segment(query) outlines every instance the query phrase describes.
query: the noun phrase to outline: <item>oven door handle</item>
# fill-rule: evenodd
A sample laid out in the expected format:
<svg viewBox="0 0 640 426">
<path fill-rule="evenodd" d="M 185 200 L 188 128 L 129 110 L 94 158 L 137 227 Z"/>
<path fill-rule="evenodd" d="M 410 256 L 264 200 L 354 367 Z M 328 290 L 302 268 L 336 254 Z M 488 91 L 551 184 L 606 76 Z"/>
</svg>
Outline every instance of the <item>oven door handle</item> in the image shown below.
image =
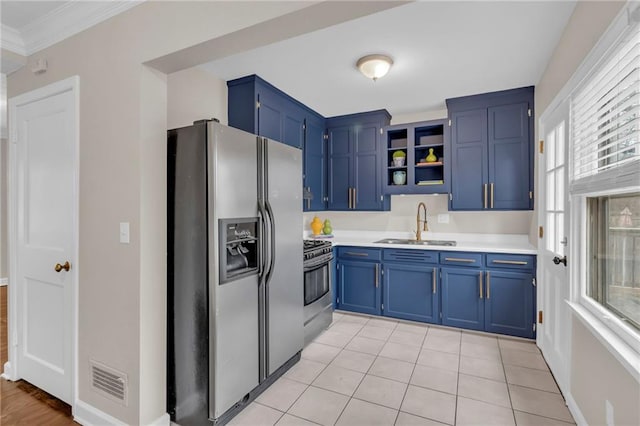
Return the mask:
<svg viewBox="0 0 640 426">
<path fill-rule="evenodd" d="M 333 256 L 331 256 L 326 258 L 322 257 L 323 258 L 317 258 L 320 260 L 312 260 L 307 263 L 303 263 L 303 268 L 304 272 L 309 272 L 314 271 L 323 267 L 326 266 L 328 267 L 329 264 L 333 258 Z"/>
</svg>

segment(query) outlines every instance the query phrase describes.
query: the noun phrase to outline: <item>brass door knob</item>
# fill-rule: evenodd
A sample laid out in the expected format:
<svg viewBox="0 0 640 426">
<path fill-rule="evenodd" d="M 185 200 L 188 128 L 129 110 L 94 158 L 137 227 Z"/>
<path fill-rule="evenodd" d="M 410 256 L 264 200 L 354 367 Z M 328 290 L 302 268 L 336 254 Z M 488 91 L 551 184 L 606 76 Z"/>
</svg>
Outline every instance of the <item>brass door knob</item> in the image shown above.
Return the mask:
<svg viewBox="0 0 640 426">
<path fill-rule="evenodd" d="M 71 267 L 71 266 L 68 260 L 63 264 L 57 263 L 54 268 L 56 272 L 60 272 L 64 269 L 65 271 L 69 271 Z"/>
</svg>

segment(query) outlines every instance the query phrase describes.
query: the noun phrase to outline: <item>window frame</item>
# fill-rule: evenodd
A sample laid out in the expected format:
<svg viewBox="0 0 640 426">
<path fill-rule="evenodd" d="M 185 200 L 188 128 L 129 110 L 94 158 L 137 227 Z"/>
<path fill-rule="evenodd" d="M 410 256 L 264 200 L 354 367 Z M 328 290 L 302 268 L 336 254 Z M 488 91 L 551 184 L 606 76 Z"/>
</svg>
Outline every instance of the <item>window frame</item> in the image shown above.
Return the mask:
<svg viewBox="0 0 640 426">
<path fill-rule="evenodd" d="M 582 191 L 570 194 L 570 202 L 572 206 L 571 215 L 572 230 L 571 235 L 572 245 L 574 252 L 571 257 L 576 260 L 569 275 L 575 277 L 571 279 L 571 287 L 572 301 L 578 303 L 593 317 L 589 320 L 596 320 L 608 328 L 640 356 L 640 331 L 620 319 L 617 314 L 587 294 L 590 284 L 588 274 L 589 255 L 588 250 L 588 213 L 587 198 L 630 194 L 640 191 L 640 186 L 627 181 L 625 186 L 614 186 L 596 191 Z"/>
</svg>

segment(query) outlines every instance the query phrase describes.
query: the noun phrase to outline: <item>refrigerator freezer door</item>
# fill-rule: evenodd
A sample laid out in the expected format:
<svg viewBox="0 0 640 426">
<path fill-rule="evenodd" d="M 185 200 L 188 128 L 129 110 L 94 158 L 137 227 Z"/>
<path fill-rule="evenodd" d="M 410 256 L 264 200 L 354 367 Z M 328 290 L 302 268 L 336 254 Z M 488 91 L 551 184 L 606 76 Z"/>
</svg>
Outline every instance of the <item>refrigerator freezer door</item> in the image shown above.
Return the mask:
<svg viewBox="0 0 640 426">
<path fill-rule="evenodd" d="M 267 141 L 267 168 L 268 200 L 273 216 L 274 236 L 274 250 L 271 254 L 275 259 L 267 284 L 267 295 L 268 336 L 267 340 L 268 360 L 268 374 L 270 375 L 303 348 L 303 252 L 301 235 L 302 223 L 302 154 L 300 150 L 275 141 Z"/>
<path fill-rule="evenodd" d="M 180 424 L 203 424 L 208 420 L 209 392 L 208 384 L 209 328 L 207 309 L 208 292 L 207 279 L 208 262 L 207 255 L 207 195 L 206 126 L 200 125 L 168 131 L 168 194 L 167 198 L 168 212 L 168 238 L 167 324 L 168 332 L 167 365 L 167 405 L 174 421 Z"/>
<path fill-rule="evenodd" d="M 209 204 L 208 208 L 209 226 L 210 350 L 210 396 L 209 411 L 211 418 L 217 418 L 239 401 L 259 384 L 258 305 L 258 274 L 250 275 L 220 286 L 219 279 L 219 219 L 258 217 L 257 204 L 257 137 L 248 133 L 212 122 L 209 126 L 209 143 L 208 172 Z"/>
</svg>

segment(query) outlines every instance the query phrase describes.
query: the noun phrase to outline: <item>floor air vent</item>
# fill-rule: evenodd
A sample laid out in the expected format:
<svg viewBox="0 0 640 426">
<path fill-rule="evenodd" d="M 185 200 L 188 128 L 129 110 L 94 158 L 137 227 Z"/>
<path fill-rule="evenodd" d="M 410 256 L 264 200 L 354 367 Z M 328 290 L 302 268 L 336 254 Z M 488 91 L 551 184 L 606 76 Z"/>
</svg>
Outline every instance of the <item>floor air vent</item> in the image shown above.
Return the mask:
<svg viewBox="0 0 640 426">
<path fill-rule="evenodd" d="M 90 363 L 91 367 L 92 385 L 93 389 L 102 395 L 123 405 L 127 406 L 127 392 L 128 382 L 126 374 L 113 369 L 95 361 L 91 360 Z"/>
</svg>

